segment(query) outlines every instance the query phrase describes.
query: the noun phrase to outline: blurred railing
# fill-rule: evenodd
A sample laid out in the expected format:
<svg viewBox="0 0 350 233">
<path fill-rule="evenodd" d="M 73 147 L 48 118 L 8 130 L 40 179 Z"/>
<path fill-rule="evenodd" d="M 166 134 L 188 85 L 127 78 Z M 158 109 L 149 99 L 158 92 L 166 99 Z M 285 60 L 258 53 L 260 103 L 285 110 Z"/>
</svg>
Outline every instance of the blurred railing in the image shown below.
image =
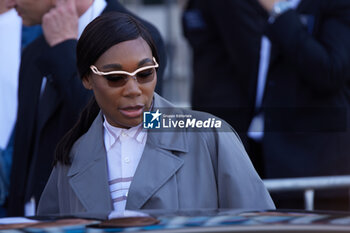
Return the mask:
<svg viewBox="0 0 350 233">
<path fill-rule="evenodd" d="M 315 190 L 325 189 L 350 188 L 350 175 L 346 175 L 344 176 L 334 176 L 314 177 L 294 178 L 272 179 L 265 179 L 264 181 L 265 185 L 270 192 L 295 191 L 304 191 L 304 204 L 306 210 L 314 210 L 314 194 Z"/>
</svg>

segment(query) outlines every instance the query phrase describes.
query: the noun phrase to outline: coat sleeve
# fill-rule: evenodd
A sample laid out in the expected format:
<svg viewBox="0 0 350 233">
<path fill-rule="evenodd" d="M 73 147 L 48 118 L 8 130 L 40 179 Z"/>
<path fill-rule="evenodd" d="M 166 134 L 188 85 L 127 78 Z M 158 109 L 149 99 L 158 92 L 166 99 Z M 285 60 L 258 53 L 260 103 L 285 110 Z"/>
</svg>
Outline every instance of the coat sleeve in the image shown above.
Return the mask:
<svg viewBox="0 0 350 233">
<path fill-rule="evenodd" d="M 219 204 L 219 208 L 255 209 L 253 210 L 264 209 L 275 209 L 275 206 L 266 188 L 254 168 L 240 140 L 236 134 L 232 132 L 221 132 L 217 134 L 217 174 Z"/>
<path fill-rule="evenodd" d="M 58 181 L 57 183 L 58 177 L 58 170 L 57 166 L 55 166 L 51 174 L 43 192 L 40 199 L 38 206 L 37 215 L 42 215 L 55 214 L 59 213 L 59 207 L 58 194 L 59 196 L 58 187 Z"/>
<path fill-rule="evenodd" d="M 320 16 L 314 15 L 303 15 L 307 21 L 307 27 L 302 24 L 301 15 L 295 10 L 290 10 L 278 17 L 275 21 L 267 27 L 266 33 L 272 42 L 278 49 L 282 55 L 283 59 L 287 59 L 290 65 L 294 66 L 300 77 L 313 91 L 328 93 L 335 93 L 345 86 L 350 79 L 350 8 L 350 4 L 342 8 L 331 10 L 327 14 L 327 10 L 322 8 L 327 6 L 320 7 L 319 12 Z"/>
</svg>

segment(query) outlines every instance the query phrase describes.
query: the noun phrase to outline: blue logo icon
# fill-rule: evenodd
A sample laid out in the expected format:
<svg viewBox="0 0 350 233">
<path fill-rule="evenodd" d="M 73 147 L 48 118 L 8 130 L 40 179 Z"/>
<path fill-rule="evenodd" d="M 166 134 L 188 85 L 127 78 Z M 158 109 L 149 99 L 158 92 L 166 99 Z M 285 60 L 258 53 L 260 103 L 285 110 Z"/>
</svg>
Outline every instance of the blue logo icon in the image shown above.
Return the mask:
<svg viewBox="0 0 350 233">
<path fill-rule="evenodd" d="M 144 112 L 143 123 L 143 128 L 150 129 L 156 129 L 161 127 L 161 123 L 160 119 L 161 113 L 159 113 L 159 109 L 155 112 Z"/>
</svg>

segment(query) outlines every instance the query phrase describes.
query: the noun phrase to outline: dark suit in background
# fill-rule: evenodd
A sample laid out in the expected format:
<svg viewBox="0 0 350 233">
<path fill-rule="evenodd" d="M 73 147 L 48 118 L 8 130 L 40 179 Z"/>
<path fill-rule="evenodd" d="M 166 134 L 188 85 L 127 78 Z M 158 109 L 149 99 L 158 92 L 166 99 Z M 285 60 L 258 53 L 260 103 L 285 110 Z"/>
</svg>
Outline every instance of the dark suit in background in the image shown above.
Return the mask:
<svg viewBox="0 0 350 233">
<path fill-rule="evenodd" d="M 272 42 L 271 57 L 264 98 L 262 111 L 265 117 L 265 132 L 263 140 L 263 147 L 266 178 L 318 176 L 350 174 L 350 135 L 349 131 L 350 103 L 350 0 L 302 0 L 296 10 L 289 10 L 277 18 L 274 23 L 267 26 L 266 34 Z M 318 206 L 316 201 L 316 209 L 330 208 L 337 209 L 347 209 L 349 205 L 343 204 L 325 207 Z M 297 208 L 285 202 L 282 206 L 276 198 L 276 207 L 291 208 Z M 328 190 L 326 195 L 316 193 L 316 198 L 331 197 Z M 342 197 L 336 193 L 335 197 Z"/>
<path fill-rule="evenodd" d="M 246 133 L 254 113 L 256 89 L 256 82 L 258 74 L 260 51 L 261 37 L 266 20 L 267 14 L 256 0 L 222 0 L 218 1 L 206 0 L 190 0 L 183 14 L 183 26 L 184 34 L 193 49 L 193 72 L 192 97 L 192 105 L 193 109 L 209 112 L 222 118 L 232 125 L 239 134 L 246 146 Z M 258 171 L 261 164 L 254 158 L 253 154 L 249 154 L 253 163 Z"/>
<path fill-rule="evenodd" d="M 82 85 L 77 73 L 75 52 L 77 40 L 68 40 L 51 48 L 42 35 L 27 47 L 23 53 L 21 63 L 19 83 L 19 99 L 13 160 L 9 201 L 9 215 L 23 215 L 24 204 L 29 201 L 33 195 L 38 203 L 41 194 L 51 172 L 55 147 L 64 134 L 72 127 L 77 120 L 81 110 L 87 103 L 91 95 Z M 147 27 L 156 43 L 160 58 L 158 74 L 158 79 L 162 79 L 166 63 L 164 44 L 158 30 L 151 24 L 141 20 Z M 132 14 L 118 2 L 114 0 L 109 0 L 103 13 L 115 11 Z M 47 77 L 47 83 L 40 97 L 43 76 Z"/>
</svg>

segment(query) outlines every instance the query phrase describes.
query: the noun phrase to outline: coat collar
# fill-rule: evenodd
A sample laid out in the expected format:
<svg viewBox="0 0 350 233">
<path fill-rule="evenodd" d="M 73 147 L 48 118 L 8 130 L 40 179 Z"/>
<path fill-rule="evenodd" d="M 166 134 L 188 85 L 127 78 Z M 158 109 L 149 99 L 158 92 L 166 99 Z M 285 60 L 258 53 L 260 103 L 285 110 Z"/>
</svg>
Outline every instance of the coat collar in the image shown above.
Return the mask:
<svg viewBox="0 0 350 233">
<path fill-rule="evenodd" d="M 188 147 L 187 140 L 185 132 L 185 129 L 174 129 L 170 130 L 166 129 L 150 129 L 148 131 L 149 143 L 152 143 L 163 149 L 167 150 L 183 152 L 188 152 Z M 183 114 L 183 110 L 181 108 L 177 108 L 171 103 L 160 96 L 156 92 L 154 95 L 154 101 L 152 111 L 156 111 L 158 109 L 163 114 Z"/>
<path fill-rule="evenodd" d="M 77 196 L 88 212 L 99 212 L 113 209 L 108 182 L 107 154 L 104 147 L 103 134 L 103 122 L 102 114 L 99 113 L 87 133 L 80 138 L 75 144 L 72 150 L 73 160 L 71 167 L 68 172 L 71 187 L 75 192 Z M 140 209 L 178 170 L 183 164 L 183 160 L 176 155 L 175 152 L 187 152 L 188 148 L 185 131 L 167 131 L 148 131 L 147 140 L 144 151 L 138 166 L 129 190 L 126 209 Z M 174 111 L 174 106 L 155 93 L 153 109 L 167 109 L 167 111 Z"/>
<path fill-rule="evenodd" d="M 72 164 L 67 174 L 69 178 L 69 183 L 79 199 L 88 212 L 100 212 L 111 211 L 113 210 L 108 181 L 107 155 L 104 147 L 103 138 L 103 133 L 102 116 L 100 112 L 86 134 L 85 134 L 75 143 L 71 153 L 73 160 Z"/>
<path fill-rule="evenodd" d="M 154 130 L 148 130 L 147 142 L 144 151 L 137 169 L 130 187 L 126 207 L 128 209 L 141 209 L 144 204 L 181 168 L 183 164 L 183 160 L 174 153 L 176 152 L 188 152 L 188 147 L 185 133 L 179 130 L 175 131 L 168 131 L 156 129 Z M 171 111 L 171 112 L 175 111 L 174 105 L 164 99 L 155 93 L 153 107 L 152 111 L 156 111 L 156 109 L 167 112 Z"/>
</svg>

